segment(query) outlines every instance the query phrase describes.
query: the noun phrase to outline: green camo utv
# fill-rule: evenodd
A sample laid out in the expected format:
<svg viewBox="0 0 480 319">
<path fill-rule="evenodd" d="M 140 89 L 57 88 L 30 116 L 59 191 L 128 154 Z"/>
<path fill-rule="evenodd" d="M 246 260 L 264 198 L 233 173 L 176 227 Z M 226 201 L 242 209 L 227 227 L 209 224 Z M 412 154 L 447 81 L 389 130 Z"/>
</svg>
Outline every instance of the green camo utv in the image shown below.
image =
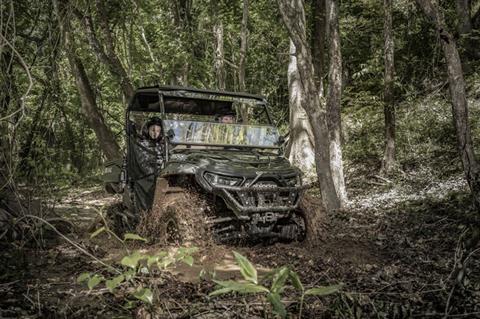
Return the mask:
<svg viewBox="0 0 480 319">
<path fill-rule="evenodd" d="M 116 220 L 131 227 L 141 218 L 160 218 L 161 222 L 151 224 L 163 229 L 157 233 L 165 239 L 195 237 L 198 225 L 208 230 L 213 237 L 221 241 L 244 238 L 248 239 L 275 238 L 282 240 L 304 240 L 306 233 L 306 216 L 298 207 L 304 188 L 299 169 L 291 165 L 283 155 L 283 141 L 269 114 L 266 101 L 263 97 L 249 94 L 205 90 L 177 87 L 156 86 L 141 88 L 137 90 L 126 111 L 126 158 L 108 162 L 104 176 L 107 192 L 123 194 L 122 210 L 116 210 Z M 160 137 L 153 142 L 149 136 L 151 123 L 158 123 Z M 203 206 L 199 204 L 198 198 L 202 198 Z"/>
</svg>

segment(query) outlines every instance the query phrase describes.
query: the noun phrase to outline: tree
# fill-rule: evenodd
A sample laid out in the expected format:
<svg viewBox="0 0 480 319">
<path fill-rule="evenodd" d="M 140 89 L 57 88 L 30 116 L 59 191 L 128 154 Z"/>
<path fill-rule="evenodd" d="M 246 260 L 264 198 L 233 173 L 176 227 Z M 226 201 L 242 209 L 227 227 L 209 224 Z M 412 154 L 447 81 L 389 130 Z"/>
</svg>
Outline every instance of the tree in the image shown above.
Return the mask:
<svg viewBox="0 0 480 319">
<path fill-rule="evenodd" d="M 95 133 L 101 149 L 108 160 L 119 159 L 121 156 L 120 148 L 111 129 L 107 126 L 101 113 L 98 108 L 95 95 L 89 80 L 82 61 L 76 54 L 74 48 L 75 43 L 72 38 L 70 30 L 70 21 L 68 13 L 68 9 L 63 3 L 61 6 L 55 1 L 56 12 L 60 28 L 62 31 L 67 58 L 73 75 L 81 102 L 81 109 L 89 126 Z"/>
<path fill-rule="evenodd" d="M 219 17 L 213 27 L 213 31 L 215 39 L 215 56 L 214 65 L 216 76 L 216 82 L 218 90 L 225 90 L 226 86 L 226 76 L 224 64 L 224 34 L 223 23 Z"/>
<path fill-rule="evenodd" d="M 394 166 L 395 160 L 395 117 L 394 84 L 394 44 L 392 26 L 392 0 L 384 0 L 384 108 L 385 130 L 385 147 L 381 171 L 388 174 Z"/>
<path fill-rule="evenodd" d="M 470 0 L 455 0 L 457 16 L 458 21 L 457 24 L 457 31 L 460 35 L 470 33 L 472 29 L 471 18 L 471 5 Z"/>
<path fill-rule="evenodd" d="M 461 61 L 453 35 L 448 30 L 443 14 L 436 0 L 416 0 L 419 6 L 425 14 L 434 24 L 441 42 L 442 49 L 447 67 L 448 80 L 451 98 L 452 110 L 457 142 L 457 149 L 462 163 L 465 176 L 477 207 L 480 207 L 480 167 L 475 156 L 469 123 L 468 106 L 466 97 L 465 84 Z"/>
<path fill-rule="evenodd" d="M 313 19 L 312 28 L 312 51 L 315 75 L 317 85 L 319 89 L 319 94 L 324 97 L 324 86 L 325 64 L 325 54 L 326 32 L 326 0 L 312 0 L 311 4 L 312 8 L 312 15 Z"/>
<path fill-rule="evenodd" d="M 91 16 L 85 15 L 78 10 L 74 10 L 75 14 L 82 24 L 86 33 L 89 43 L 98 59 L 100 61 L 107 67 L 111 74 L 117 81 L 120 85 L 126 101 L 130 100 L 134 93 L 134 87 L 125 69 L 115 51 L 115 46 L 114 37 L 110 30 L 109 19 L 105 2 L 100 0 L 96 0 L 96 6 L 99 17 L 100 30 L 102 32 L 105 45 L 98 39 L 97 33 Z"/>
<path fill-rule="evenodd" d="M 343 163 L 341 141 L 342 132 L 341 131 L 341 105 L 342 83 L 342 60 L 340 40 L 339 21 L 338 13 L 339 9 L 337 0 L 327 0 L 327 16 L 329 44 L 329 67 L 327 101 L 326 106 L 330 145 L 330 159 L 331 169 L 336 191 L 342 207 L 346 202 L 347 196 L 343 171 Z"/>
<path fill-rule="evenodd" d="M 286 149 L 286 155 L 292 164 L 300 168 L 307 178 L 311 179 L 314 174 L 315 164 L 314 140 L 311 126 L 303 104 L 305 103 L 304 95 L 300 81 L 297 66 L 297 61 L 294 42 L 290 41 L 290 59 L 288 67 L 288 80 L 289 102 L 289 140 Z"/>
<path fill-rule="evenodd" d="M 304 5 L 302 0 L 277 0 L 282 18 L 291 39 L 295 46 L 295 52 L 299 77 L 302 89 L 305 95 L 305 107 L 312 129 L 315 146 L 315 161 L 317 174 L 320 186 L 323 204 L 327 210 L 333 210 L 340 207 L 340 201 L 338 197 L 332 175 L 330 160 L 329 139 L 329 134 L 327 124 L 327 116 L 325 106 L 318 93 L 318 89 L 315 83 L 313 62 L 312 61 L 311 51 L 307 42 Z"/>
<path fill-rule="evenodd" d="M 246 92 L 245 76 L 246 70 L 246 62 L 248 43 L 248 24 L 249 10 L 248 6 L 249 4 L 248 0 L 243 0 L 242 19 L 241 23 L 240 38 L 240 53 L 238 65 L 238 70 L 239 92 Z M 246 107 L 241 107 L 240 110 L 242 118 L 245 124 L 248 122 L 248 116 Z"/>
</svg>

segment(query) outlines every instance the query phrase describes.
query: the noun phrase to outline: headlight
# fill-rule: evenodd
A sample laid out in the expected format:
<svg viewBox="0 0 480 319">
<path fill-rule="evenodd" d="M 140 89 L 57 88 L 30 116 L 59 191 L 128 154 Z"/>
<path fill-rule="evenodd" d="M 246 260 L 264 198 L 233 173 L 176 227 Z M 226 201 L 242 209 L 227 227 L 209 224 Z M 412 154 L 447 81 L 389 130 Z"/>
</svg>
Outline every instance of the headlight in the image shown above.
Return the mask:
<svg viewBox="0 0 480 319">
<path fill-rule="evenodd" d="M 225 176 L 214 174 L 208 172 L 204 174 L 205 179 L 211 184 L 214 185 L 218 185 L 235 186 L 240 184 L 243 178 Z"/>
</svg>

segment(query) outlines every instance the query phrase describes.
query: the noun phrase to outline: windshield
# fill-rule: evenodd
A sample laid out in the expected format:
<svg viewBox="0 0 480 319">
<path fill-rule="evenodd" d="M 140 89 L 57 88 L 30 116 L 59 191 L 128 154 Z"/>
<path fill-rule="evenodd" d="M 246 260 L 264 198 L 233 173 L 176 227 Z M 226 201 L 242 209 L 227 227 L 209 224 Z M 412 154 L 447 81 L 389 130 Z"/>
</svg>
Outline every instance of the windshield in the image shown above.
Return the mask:
<svg viewBox="0 0 480 319">
<path fill-rule="evenodd" d="M 180 120 L 164 120 L 164 127 L 167 134 L 174 133 L 170 138 L 170 143 L 175 144 L 206 145 L 225 146 L 240 146 L 264 148 L 278 148 L 279 134 L 277 128 L 271 126 L 257 125 L 230 124 Z"/>
</svg>

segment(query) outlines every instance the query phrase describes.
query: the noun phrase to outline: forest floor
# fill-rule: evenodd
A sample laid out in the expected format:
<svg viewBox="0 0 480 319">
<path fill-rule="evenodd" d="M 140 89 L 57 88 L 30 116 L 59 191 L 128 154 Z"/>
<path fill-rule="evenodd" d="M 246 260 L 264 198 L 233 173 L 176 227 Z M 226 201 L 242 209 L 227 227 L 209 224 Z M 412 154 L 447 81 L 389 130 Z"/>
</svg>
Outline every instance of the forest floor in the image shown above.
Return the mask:
<svg viewBox="0 0 480 319">
<path fill-rule="evenodd" d="M 212 245 L 199 245 L 199 251 L 194 254 L 194 267 L 179 264 L 167 272 L 161 272 L 155 282 L 155 306 L 148 309 L 140 305 L 128 309 L 124 290 L 112 295 L 102 284 L 90 290 L 75 280 L 84 271 L 103 273 L 105 269 L 100 263 L 61 238 L 45 231 L 45 237 L 36 240 L 44 247 L 39 251 L 32 242 L 1 247 L 0 264 L 0 318 L 123 318 L 256 318 L 273 318 L 271 311 L 262 295 L 238 295 L 230 294 L 220 297 L 207 297 L 216 287 L 211 280 L 200 278 L 202 274 L 215 272 L 218 279 L 239 278 L 240 273 L 234 262 L 232 250 L 240 252 L 257 266 L 260 277 L 277 267 L 288 265 L 297 272 L 306 287 L 343 283 L 342 292 L 324 297 L 306 297 L 303 318 L 404 318 L 409 317 L 450 318 L 480 318 L 480 252 L 478 246 L 465 252 L 463 242 L 470 225 L 478 222 L 466 194 L 467 188 L 460 176 L 437 182 L 415 180 L 395 186 L 388 179 L 372 176 L 349 184 L 350 202 L 347 208 L 334 214 L 323 214 L 321 242 L 314 247 L 302 243 L 240 246 Z M 105 234 L 92 239 L 87 229 L 97 216 L 97 211 L 120 199 L 106 195 L 98 188 L 72 190 L 57 200 L 54 211 L 74 224 L 73 231 L 65 235 L 102 261 L 119 260 L 125 249 Z M 287 287 L 282 297 L 292 318 L 296 317 L 299 310 L 294 290 Z M 176 247 L 134 243 L 129 248 L 147 251 L 172 250 Z"/>
</svg>

